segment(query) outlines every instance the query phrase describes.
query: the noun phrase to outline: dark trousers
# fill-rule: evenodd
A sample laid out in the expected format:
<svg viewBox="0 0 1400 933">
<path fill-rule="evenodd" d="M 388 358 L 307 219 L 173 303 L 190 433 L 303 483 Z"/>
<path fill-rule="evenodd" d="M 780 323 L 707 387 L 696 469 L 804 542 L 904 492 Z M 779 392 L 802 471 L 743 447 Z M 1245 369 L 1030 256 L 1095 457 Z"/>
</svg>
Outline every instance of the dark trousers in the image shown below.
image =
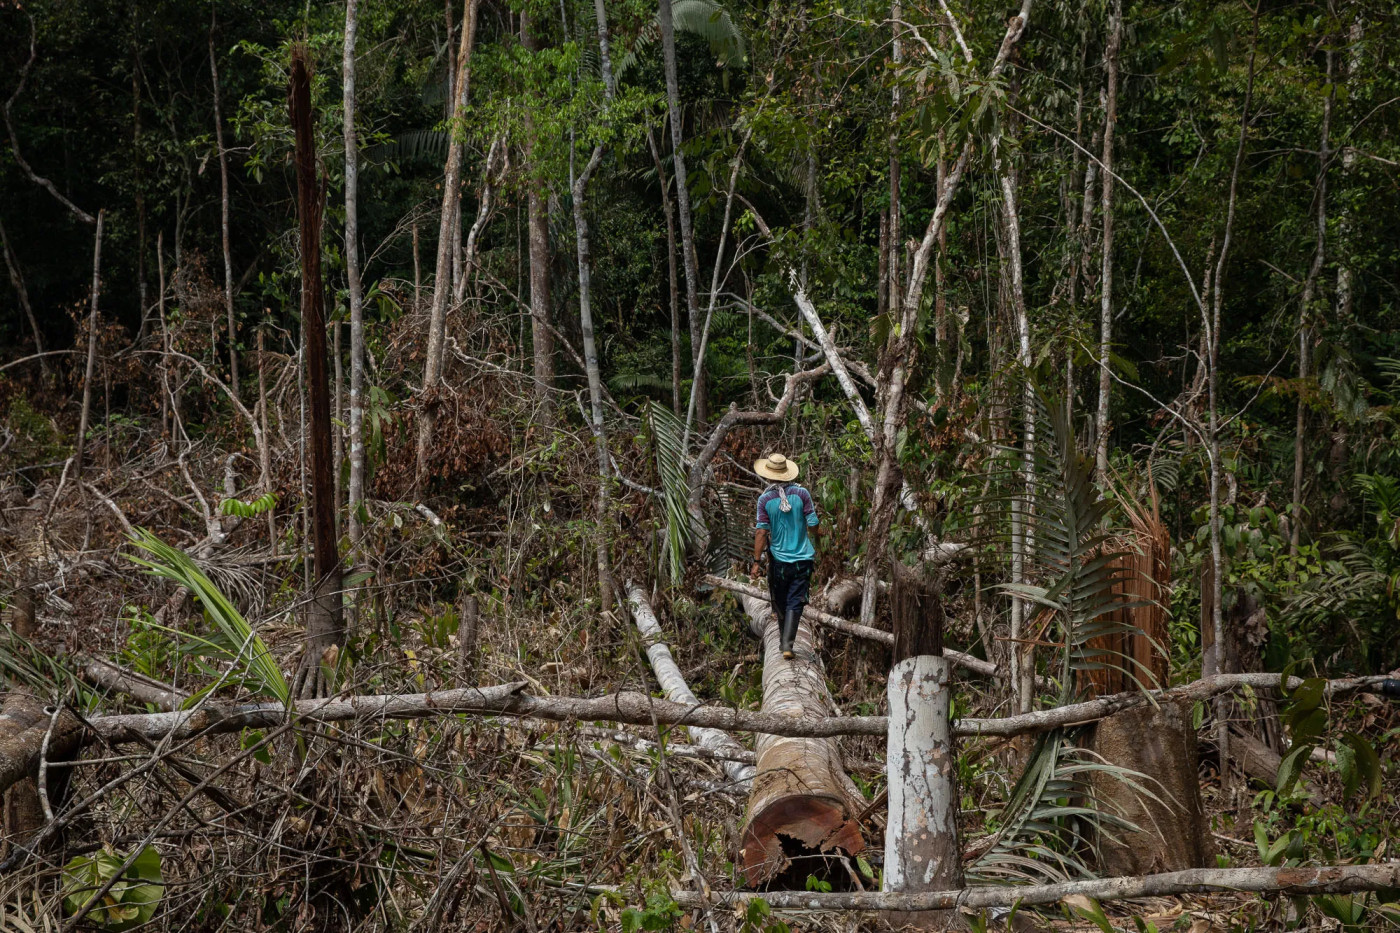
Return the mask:
<svg viewBox="0 0 1400 933">
<path fill-rule="evenodd" d="M 770 558 L 768 578 L 771 606 L 776 616 L 781 620 L 786 612 L 790 610 L 800 613 L 808 602 L 810 579 L 814 569 L 814 562 L 810 560 L 791 562 L 783 562 Z"/>
</svg>

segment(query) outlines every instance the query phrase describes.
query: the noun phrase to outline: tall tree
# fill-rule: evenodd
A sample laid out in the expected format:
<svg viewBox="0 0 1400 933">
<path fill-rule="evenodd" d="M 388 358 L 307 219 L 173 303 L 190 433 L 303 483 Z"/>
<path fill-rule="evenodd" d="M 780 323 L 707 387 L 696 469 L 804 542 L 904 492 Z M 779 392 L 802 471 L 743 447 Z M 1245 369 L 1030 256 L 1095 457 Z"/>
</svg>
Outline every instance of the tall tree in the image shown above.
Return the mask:
<svg viewBox="0 0 1400 933">
<path fill-rule="evenodd" d="M 359 255 L 358 182 L 359 165 L 356 123 L 356 73 L 355 50 L 358 26 L 358 0 L 347 0 L 342 66 L 343 88 L 343 134 L 345 153 L 345 248 L 350 319 L 349 460 L 348 494 L 349 532 L 352 546 L 358 547 L 361 534 L 360 509 L 364 496 L 365 466 L 364 423 L 364 331 L 362 286 Z"/>
<path fill-rule="evenodd" d="M 326 696 L 331 686 L 324 669 L 329 650 L 344 643 L 341 566 L 336 537 L 336 500 L 332 441 L 331 400 L 328 374 L 326 322 L 321 264 L 321 211 L 320 188 L 316 173 L 316 150 L 310 89 L 310 55 L 304 43 L 293 46 L 288 89 L 289 116 L 294 131 L 301 277 L 301 311 L 309 406 L 308 430 L 310 435 L 312 535 L 314 570 L 305 629 L 305 646 L 294 688 L 304 696 Z"/>
<path fill-rule="evenodd" d="M 1113 257 L 1114 225 L 1113 201 L 1114 191 L 1114 141 L 1118 103 L 1119 63 L 1123 24 L 1121 0 L 1113 0 L 1109 10 L 1108 37 L 1105 52 L 1106 87 L 1105 91 L 1102 161 L 1103 169 L 1101 217 L 1102 221 L 1102 254 L 1100 308 L 1099 387 L 1096 421 L 1096 456 L 1098 477 L 1108 477 L 1108 446 L 1111 381 L 1111 353 L 1113 334 Z"/>
<path fill-rule="evenodd" d="M 428 454 L 435 418 L 435 393 L 441 380 L 447 310 L 452 291 L 452 272 L 455 255 L 456 234 L 460 233 L 459 213 L 463 142 L 460 127 L 452 126 L 445 169 L 433 292 L 430 310 L 421 404 L 418 416 L 415 487 L 421 490 L 426 480 Z M 457 59 L 457 72 L 453 84 L 455 96 L 454 121 L 464 119 L 468 96 L 468 73 L 480 0 L 466 0 Z"/>
<path fill-rule="evenodd" d="M 681 238 L 682 261 L 686 285 L 686 299 L 698 420 L 703 423 L 708 420 L 707 389 L 700 352 L 701 339 L 698 294 L 698 262 L 695 246 L 692 208 L 688 186 L 686 162 L 683 147 L 683 115 L 680 102 L 672 0 L 659 0 L 658 16 L 662 45 L 677 204 Z"/>
<path fill-rule="evenodd" d="M 212 15 L 209 36 L 209 58 L 213 90 L 215 137 L 219 160 L 221 187 L 221 240 L 224 271 L 224 294 L 229 342 L 230 388 L 236 397 L 239 393 L 239 380 L 236 325 L 234 303 L 234 286 L 230 240 L 230 199 L 227 152 L 224 145 L 221 110 L 221 95 L 215 44 L 215 33 L 216 23 Z"/>
<path fill-rule="evenodd" d="M 544 171 L 537 158 L 536 126 L 530 107 L 525 110 L 524 137 L 524 150 L 527 172 L 527 210 L 531 327 L 533 358 L 534 393 L 541 423 L 547 426 L 552 423 L 554 411 L 554 338 L 552 328 L 548 212 Z M 520 34 L 523 47 L 532 54 L 539 51 L 539 39 L 531 27 L 529 9 L 525 8 L 520 13 Z"/>
</svg>

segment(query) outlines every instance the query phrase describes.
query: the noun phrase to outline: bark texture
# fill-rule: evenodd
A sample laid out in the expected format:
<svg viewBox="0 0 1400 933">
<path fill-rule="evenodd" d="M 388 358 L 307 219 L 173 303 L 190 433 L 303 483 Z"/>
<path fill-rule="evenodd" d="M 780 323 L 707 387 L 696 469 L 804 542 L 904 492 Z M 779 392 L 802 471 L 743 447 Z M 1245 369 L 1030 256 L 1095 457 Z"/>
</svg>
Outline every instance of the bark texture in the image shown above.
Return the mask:
<svg viewBox="0 0 1400 933">
<path fill-rule="evenodd" d="M 855 817 L 866 804 L 848 778 L 835 740 L 761 735 L 756 739 L 757 770 L 742 832 L 740 867 L 746 884 L 753 887 L 776 883 L 781 887 L 800 887 L 808 876 L 839 878 L 841 874 L 831 871 L 834 855 L 858 853 L 865 845 Z M 790 661 L 781 658 L 780 627 L 766 600 L 745 596 L 741 598 L 752 630 L 762 635 L 764 645 L 763 712 L 768 715 L 807 719 L 831 716 L 835 706 L 827 688 L 824 668 L 816 652 L 810 626 L 800 626 L 794 646 L 796 656 Z"/>
<path fill-rule="evenodd" d="M 1105 760 L 1148 776 L 1142 783 L 1149 795 L 1110 774 L 1096 772 L 1089 778 L 1099 808 L 1121 815 L 1141 828 L 1136 832 L 1119 830 L 1098 840 L 1100 874 L 1107 876 L 1137 875 L 1205 867 L 1211 854 L 1206 837 L 1197 770 L 1198 761 L 1195 730 L 1191 726 L 1191 702 L 1184 700 L 1168 700 L 1155 707 L 1147 706 L 1121 712 L 1097 723 L 1092 749 Z"/>
<path fill-rule="evenodd" d="M 288 96 L 295 141 L 302 284 L 301 305 L 309 403 L 314 569 L 313 593 L 306 624 L 306 644 L 297 681 L 306 695 L 323 695 L 327 687 L 321 676 L 322 654 L 332 646 L 344 643 L 341 570 L 336 531 L 334 465 L 332 461 L 330 389 L 327 366 L 326 325 L 320 251 L 321 209 L 317 177 L 310 91 L 309 53 L 303 45 L 293 49 Z"/>
</svg>

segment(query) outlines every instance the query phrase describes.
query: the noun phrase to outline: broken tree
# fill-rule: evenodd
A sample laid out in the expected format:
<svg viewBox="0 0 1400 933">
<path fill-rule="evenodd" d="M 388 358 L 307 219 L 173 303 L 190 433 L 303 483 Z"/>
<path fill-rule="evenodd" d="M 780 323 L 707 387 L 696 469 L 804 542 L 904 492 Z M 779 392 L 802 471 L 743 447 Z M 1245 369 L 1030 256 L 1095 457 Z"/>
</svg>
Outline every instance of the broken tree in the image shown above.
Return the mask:
<svg viewBox="0 0 1400 933">
<path fill-rule="evenodd" d="M 847 875 L 839 866 L 842 855 L 858 853 L 865 846 L 855 817 L 866 803 L 846 773 L 835 739 L 759 735 L 756 740 L 757 770 L 742 833 L 740 866 L 747 885 L 801 888 L 809 875 L 837 880 Z M 763 713 L 805 719 L 825 717 L 834 713 L 834 703 L 827 688 L 824 667 L 816 651 L 811 626 L 800 624 L 792 661 L 781 658 L 779 624 L 767 601 L 745 595 L 740 597 L 752 631 L 763 638 Z"/>
</svg>

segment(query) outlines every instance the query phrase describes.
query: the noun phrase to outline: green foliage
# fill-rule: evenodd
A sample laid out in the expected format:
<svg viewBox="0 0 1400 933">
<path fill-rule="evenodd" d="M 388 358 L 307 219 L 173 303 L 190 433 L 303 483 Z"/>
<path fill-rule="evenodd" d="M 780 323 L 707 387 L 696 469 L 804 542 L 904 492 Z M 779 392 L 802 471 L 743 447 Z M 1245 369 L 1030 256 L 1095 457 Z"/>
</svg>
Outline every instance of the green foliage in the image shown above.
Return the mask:
<svg viewBox="0 0 1400 933">
<path fill-rule="evenodd" d="M 127 555 L 129 560 L 145 568 L 147 574 L 168 580 L 189 590 L 204 611 L 205 619 L 213 625 L 215 631 L 207 637 L 165 629 L 169 633 L 186 641 L 188 653 L 195 658 L 208 657 L 231 663 L 234 674 L 225 674 L 212 667 L 205 666 L 205 672 L 217 684 L 231 679 L 257 694 L 289 705 L 292 699 L 289 685 L 266 644 L 238 610 L 186 553 L 167 544 L 146 529 L 138 529 L 132 540 L 133 545 L 150 556 Z"/>
<path fill-rule="evenodd" d="M 696 536 L 697 529 L 689 508 L 689 482 L 684 449 L 684 424 L 668 407 L 652 402 L 648 408 L 648 420 L 665 509 L 666 523 L 666 548 L 667 566 L 673 583 L 679 583 L 685 572 L 685 559 L 689 546 Z"/>
<path fill-rule="evenodd" d="M 164 892 L 160 855 L 154 846 L 146 846 L 135 858 L 128 869 L 121 871 L 129 856 L 105 845 L 102 850 L 91 855 L 75 857 L 65 865 L 63 876 L 63 906 L 68 915 L 76 915 L 92 902 L 98 890 L 112 878 L 119 877 L 101 901 L 88 912 L 86 920 L 107 930 L 122 931 L 134 929 L 148 922 L 154 915 Z"/>
<path fill-rule="evenodd" d="M 223 500 L 220 506 L 220 513 L 226 515 L 233 515 L 245 518 L 252 518 L 263 514 L 275 507 L 278 501 L 277 495 L 271 491 L 256 499 L 248 502 L 232 498 Z"/>
<path fill-rule="evenodd" d="M 622 933 L 639 933 L 639 931 L 657 931 L 669 929 L 680 917 L 681 911 L 678 905 L 666 894 L 658 892 L 649 894 L 643 907 L 628 907 L 622 911 L 620 918 Z"/>
</svg>

